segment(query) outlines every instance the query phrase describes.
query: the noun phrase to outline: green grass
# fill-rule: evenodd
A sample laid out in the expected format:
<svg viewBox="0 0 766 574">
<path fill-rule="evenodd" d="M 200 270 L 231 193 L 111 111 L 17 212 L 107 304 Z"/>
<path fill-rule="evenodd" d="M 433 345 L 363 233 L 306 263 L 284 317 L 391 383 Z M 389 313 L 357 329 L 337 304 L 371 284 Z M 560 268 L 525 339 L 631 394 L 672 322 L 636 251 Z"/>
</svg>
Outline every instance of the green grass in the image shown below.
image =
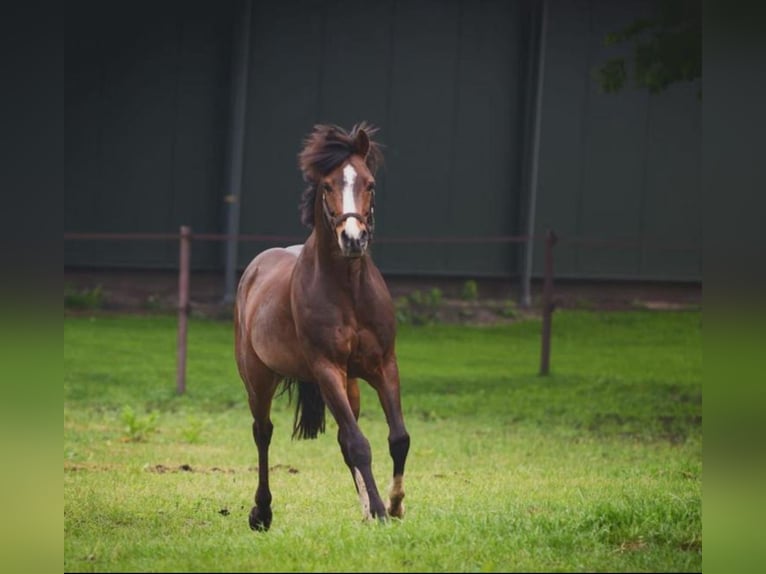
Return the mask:
<svg viewBox="0 0 766 574">
<path fill-rule="evenodd" d="M 317 441 L 291 441 L 292 408 L 284 395 L 274 403 L 271 456 L 274 521 L 269 533 L 251 533 L 246 522 L 256 484 L 256 455 L 244 390 L 233 361 L 231 324 L 198 319 L 190 321 L 187 395 L 175 394 L 175 317 L 66 317 L 64 330 L 64 570 L 75 571 L 701 571 L 702 437 L 700 312 L 617 312 L 559 311 L 554 317 L 551 376 L 538 377 L 540 323 L 532 321 L 494 327 L 403 326 L 397 340 L 405 418 L 412 440 L 405 478 L 406 518 L 382 525 L 363 523 L 355 491 L 336 442 L 334 422 Z M 384 416 L 373 391 L 363 384 L 360 423 L 373 448 L 373 468 L 381 491 L 387 490 L 391 469 Z"/>
</svg>

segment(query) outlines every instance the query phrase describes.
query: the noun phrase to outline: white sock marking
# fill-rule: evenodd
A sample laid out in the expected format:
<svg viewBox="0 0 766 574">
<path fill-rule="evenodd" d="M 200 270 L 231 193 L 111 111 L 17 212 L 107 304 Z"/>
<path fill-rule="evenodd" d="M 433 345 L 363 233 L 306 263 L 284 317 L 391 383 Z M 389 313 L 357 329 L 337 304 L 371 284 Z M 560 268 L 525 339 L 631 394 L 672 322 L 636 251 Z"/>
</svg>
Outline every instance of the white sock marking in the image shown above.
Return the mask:
<svg viewBox="0 0 766 574">
<path fill-rule="evenodd" d="M 360 472 L 357 468 L 354 468 L 354 477 L 357 485 L 360 502 L 362 507 L 363 515 L 365 519 L 371 518 L 369 496 L 362 476 Z"/>
<path fill-rule="evenodd" d="M 393 479 L 389 492 L 389 500 L 387 506 L 387 510 L 390 515 L 395 517 L 402 518 L 404 514 L 404 504 L 403 500 L 404 496 L 403 481 L 403 475 L 395 475 Z"/>
</svg>

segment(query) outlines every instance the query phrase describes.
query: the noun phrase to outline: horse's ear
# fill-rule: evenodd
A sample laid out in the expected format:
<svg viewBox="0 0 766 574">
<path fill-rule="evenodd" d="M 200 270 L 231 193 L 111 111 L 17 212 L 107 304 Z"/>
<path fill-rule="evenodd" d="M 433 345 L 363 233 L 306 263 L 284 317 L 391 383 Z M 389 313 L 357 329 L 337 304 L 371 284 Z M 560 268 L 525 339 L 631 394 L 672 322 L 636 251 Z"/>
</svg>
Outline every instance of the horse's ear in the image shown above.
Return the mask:
<svg viewBox="0 0 766 574">
<path fill-rule="evenodd" d="M 366 159 L 368 154 L 370 150 L 370 140 L 368 135 L 364 128 L 359 128 L 357 132 L 356 136 L 354 140 L 354 149 L 355 153 Z"/>
</svg>

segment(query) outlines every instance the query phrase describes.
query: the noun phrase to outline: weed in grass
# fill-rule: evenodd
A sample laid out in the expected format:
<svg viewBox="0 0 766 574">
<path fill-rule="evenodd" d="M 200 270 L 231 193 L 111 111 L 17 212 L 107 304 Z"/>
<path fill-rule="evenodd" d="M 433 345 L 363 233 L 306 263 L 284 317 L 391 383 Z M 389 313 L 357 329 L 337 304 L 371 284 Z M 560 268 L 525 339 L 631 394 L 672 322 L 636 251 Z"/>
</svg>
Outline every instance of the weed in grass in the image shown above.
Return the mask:
<svg viewBox="0 0 766 574">
<path fill-rule="evenodd" d="M 517 305 L 515 301 L 511 299 L 504 300 L 504 302 L 502 307 L 498 309 L 498 314 L 503 317 L 511 319 L 516 318 L 518 314 L 518 309 Z"/>
<path fill-rule="evenodd" d="M 439 288 L 433 288 L 427 291 L 414 290 L 406 297 L 400 297 L 395 302 L 397 319 L 400 324 L 427 325 L 437 323 L 440 317 L 440 310 L 442 305 L 443 293 Z"/>
<path fill-rule="evenodd" d="M 408 298 L 405 296 L 399 296 L 394 301 L 395 311 L 398 324 L 402 324 L 402 325 L 410 323 L 410 304 Z"/>
<path fill-rule="evenodd" d="M 121 411 L 120 418 L 124 426 L 124 430 L 126 434 L 125 438 L 132 442 L 143 442 L 152 434 L 157 431 L 157 421 L 160 414 L 156 411 L 150 411 L 146 416 L 141 416 L 136 413 L 133 408 L 129 406 L 125 406 Z"/>
<path fill-rule="evenodd" d="M 469 301 L 476 301 L 478 298 L 478 283 L 474 280 L 468 280 L 463 283 L 461 289 L 460 296 L 462 300 Z"/>
<path fill-rule="evenodd" d="M 201 442 L 201 438 L 205 425 L 204 421 L 195 417 L 187 417 L 186 424 L 180 431 L 185 442 L 191 444 L 198 444 Z"/>
</svg>

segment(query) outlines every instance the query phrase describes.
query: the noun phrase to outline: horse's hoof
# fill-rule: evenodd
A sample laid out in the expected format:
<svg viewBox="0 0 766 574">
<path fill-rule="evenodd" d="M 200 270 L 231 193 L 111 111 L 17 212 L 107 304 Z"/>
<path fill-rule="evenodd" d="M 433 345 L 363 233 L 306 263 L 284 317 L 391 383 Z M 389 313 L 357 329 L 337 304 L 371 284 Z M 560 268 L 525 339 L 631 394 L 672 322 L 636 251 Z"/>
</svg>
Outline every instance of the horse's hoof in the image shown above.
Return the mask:
<svg viewBox="0 0 766 574">
<path fill-rule="evenodd" d="M 376 514 L 372 514 L 365 515 L 362 519 L 362 523 L 371 525 L 376 524 L 384 524 L 389 521 L 389 517 L 386 513 Z"/>
<path fill-rule="evenodd" d="M 403 502 L 400 498 L 398 502 L 389 502 L 389 505 L 387 509 L 388 515 L 393 518 L 401 519 L 404 518 L 405 511 L 405 507 Z"/>
<path fill-rule="evenodd" d="M 272 518 L 272 514 L 270 510 L 263 512 L 260 511 L 257 506 L 253 506 L 249 515 L 249 525 L 251 530 L 264 532 L 268 530 L 270 526 Z"/>
</svg>

